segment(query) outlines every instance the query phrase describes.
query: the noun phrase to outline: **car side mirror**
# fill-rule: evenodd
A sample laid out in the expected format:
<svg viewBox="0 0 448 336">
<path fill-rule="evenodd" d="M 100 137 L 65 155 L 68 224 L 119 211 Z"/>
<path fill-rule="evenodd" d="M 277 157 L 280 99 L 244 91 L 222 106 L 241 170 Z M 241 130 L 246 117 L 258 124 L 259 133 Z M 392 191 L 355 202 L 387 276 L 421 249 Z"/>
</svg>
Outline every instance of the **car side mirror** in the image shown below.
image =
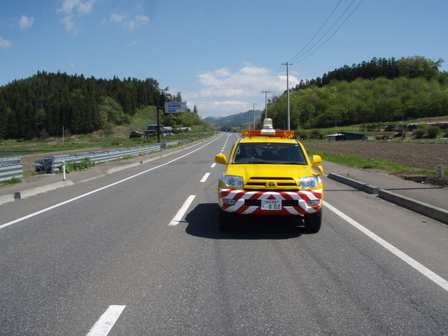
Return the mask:
<svg viewBox="0 0 448 336">
<path fill-rule="evenodd" d="M 321 166 L 317 166 L 317 168 L 319 172 L 318 176 L 325 174 L 324 173 L 324 168 Z"/>
<path fill-rule="evenodd" d="M 215 157 L 215 162 L 219 164 L 227 164 L 227 162 L 226 155 L 222 154 L 217 154 Z"/>
<path fill-rule="evenodd" d="M 318 164 L 322 162 L 322 159 L 320 155 L 313 155 L 312 158 L 312 165 L 314 165 Z"/>
</svg>

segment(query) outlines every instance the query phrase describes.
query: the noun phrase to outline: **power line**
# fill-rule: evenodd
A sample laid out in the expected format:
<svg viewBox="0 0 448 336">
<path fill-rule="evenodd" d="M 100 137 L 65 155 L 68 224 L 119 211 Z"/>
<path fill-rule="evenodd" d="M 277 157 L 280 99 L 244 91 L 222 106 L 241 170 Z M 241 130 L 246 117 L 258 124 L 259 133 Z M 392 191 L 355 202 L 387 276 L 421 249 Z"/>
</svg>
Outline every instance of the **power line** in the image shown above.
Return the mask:
<svg viewBox="0 0 448 336">
<path fill-rule="evenodd" d="M 326 23 L 333 14 L 336 9 L 339 5 L 340 1 L 335 7 L 330 15 L 315 35 L 302 50 L 302 51 L 296 54 L 290 61 L 299 62 L 307 58 L 313 54 L 323 46 L 332 37 L 336 34 L 336 33 L 345 23 L 352 15 L 361 4 L 365 0 L 361 0 L 359 3 L 346 18 L 337 28 L 317 49 L 313 50 L 313 49 L 335 26 L 344 16 L 351 7 L 352 7 L 356 0 L 352 0 L 352 1 L 347 7 L 344 11 L 328 30 L 320 37 L 320 39 L 304 52 L 302 52 L 311 42 L 315 37 L 322 29 Z M 308 56 L 307 54 L 311 52 Z"/>
<path fill-rule="evenodd" d="M 316 33 L 304 47 L 293 57 L 292 58 L 291 60 L 293 60 L 300 55 L 301 52 L 313 41 L 323 28 L 336 10 L 339 5 L 342 1 L 343 0 L 339 0 L 339 1 L 333 10 L 319 29 Z"/>
<path fill-rule="evenodd" d="M 309 55 L 305 56 L 300 59 L 296 60 L 296 62 L 300 62 L 306 59 L 312 55 L 317 51 L 331 39 L 339 30 L 352 15 L 361 4 L 364 0 L 361 0 L 360 2 L 347 17 L 341 24 L 325 41 L 316 49 L 311 53 Z"/>
</svg>

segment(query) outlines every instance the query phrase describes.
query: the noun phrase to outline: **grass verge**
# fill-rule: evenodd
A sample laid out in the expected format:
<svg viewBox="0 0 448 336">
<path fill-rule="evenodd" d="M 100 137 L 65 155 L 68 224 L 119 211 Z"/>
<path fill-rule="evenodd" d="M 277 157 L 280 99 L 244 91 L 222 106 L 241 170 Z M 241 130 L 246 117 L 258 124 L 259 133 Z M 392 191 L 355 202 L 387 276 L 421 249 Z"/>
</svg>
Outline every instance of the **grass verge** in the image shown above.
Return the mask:
<svg viewBox="0 0 448 336">
<path fill-rule="evenodd" d="M 337 153 L 319 150 L 308 150 L 309 155 L 319 155 L 323 158 L 321 159 L 331 162 L 355 168 L 364 169 L 376 169 L 388 171 L 392 173 L 412 173 L 417 174 L 436 175 L 436 170 L 429 170 L 413 168 L 402 165 L 388 161 L 384 161 L 375 159 L 367 159 L 357 156 L 341 155 Z"/>
<path fill-rule="evenodd" d="M 16 184 L 22 182 L 22 179 L 13 177 L 9 180 L 3 181 L 0 182 L 0 187 L 2 186 Z"/>
</svg>

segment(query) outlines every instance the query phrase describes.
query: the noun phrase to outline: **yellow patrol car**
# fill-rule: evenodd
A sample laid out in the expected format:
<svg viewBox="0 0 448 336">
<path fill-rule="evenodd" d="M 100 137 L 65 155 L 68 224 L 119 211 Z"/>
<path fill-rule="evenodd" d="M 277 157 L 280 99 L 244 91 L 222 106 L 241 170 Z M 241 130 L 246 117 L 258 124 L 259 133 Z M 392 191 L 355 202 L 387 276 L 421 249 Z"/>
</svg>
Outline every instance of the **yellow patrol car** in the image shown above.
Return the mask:
<svg viewBox="0 0 448 336">
<path fill-rule="evenodd" d="M 233 215 L 276 215 L 299 216 L 308 232 L 316 233 L 320 230 L 322 218 L 322 208 L 324 195 L 322 182 L 319 176 L 323 174 L 324 170 L 322 166 L 317 166 L 317 171 L 312 167 L 323 161 L 319 155 L 314 155 L 310 158 L 302 144 L 294 138 L 294 131 L 273 130 L 271 118 L 266 118 L 262 130 L 242 131 L 243 138 L 237 141 L 231 151 L 229 158 L 222 154 L 216 155 L 215 159 L 217 163 L 226 165 L 225 171 L 219 180 L 218 191 L 218 197 L 220 209 L 220 230 L 229 230 L 233 225 Z"/>
</svg>

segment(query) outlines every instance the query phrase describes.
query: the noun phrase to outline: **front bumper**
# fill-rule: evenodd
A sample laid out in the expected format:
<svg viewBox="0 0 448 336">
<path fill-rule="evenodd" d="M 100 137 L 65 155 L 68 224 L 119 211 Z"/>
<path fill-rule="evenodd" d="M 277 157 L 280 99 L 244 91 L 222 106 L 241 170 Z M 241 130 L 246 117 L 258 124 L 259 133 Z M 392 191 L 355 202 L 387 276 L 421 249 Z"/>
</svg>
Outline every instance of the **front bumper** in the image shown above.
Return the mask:
<svg viewBox="0 0 448 336">
<path fill-rule="evenodd" d="M 323 190 L 321 189 L 302 191 L 257 191 L 237 190 L 225 188 L 219 188 L 219 205 L 223 211 L 241 214 L 268 215 L 302 215 L 315 213 L 321 209 L 323 200 Z M 261 201 L 264 199 L 281 200 L 282 205 L 280 210 L 263 210 L 261 207 Z"/>
</svg>

